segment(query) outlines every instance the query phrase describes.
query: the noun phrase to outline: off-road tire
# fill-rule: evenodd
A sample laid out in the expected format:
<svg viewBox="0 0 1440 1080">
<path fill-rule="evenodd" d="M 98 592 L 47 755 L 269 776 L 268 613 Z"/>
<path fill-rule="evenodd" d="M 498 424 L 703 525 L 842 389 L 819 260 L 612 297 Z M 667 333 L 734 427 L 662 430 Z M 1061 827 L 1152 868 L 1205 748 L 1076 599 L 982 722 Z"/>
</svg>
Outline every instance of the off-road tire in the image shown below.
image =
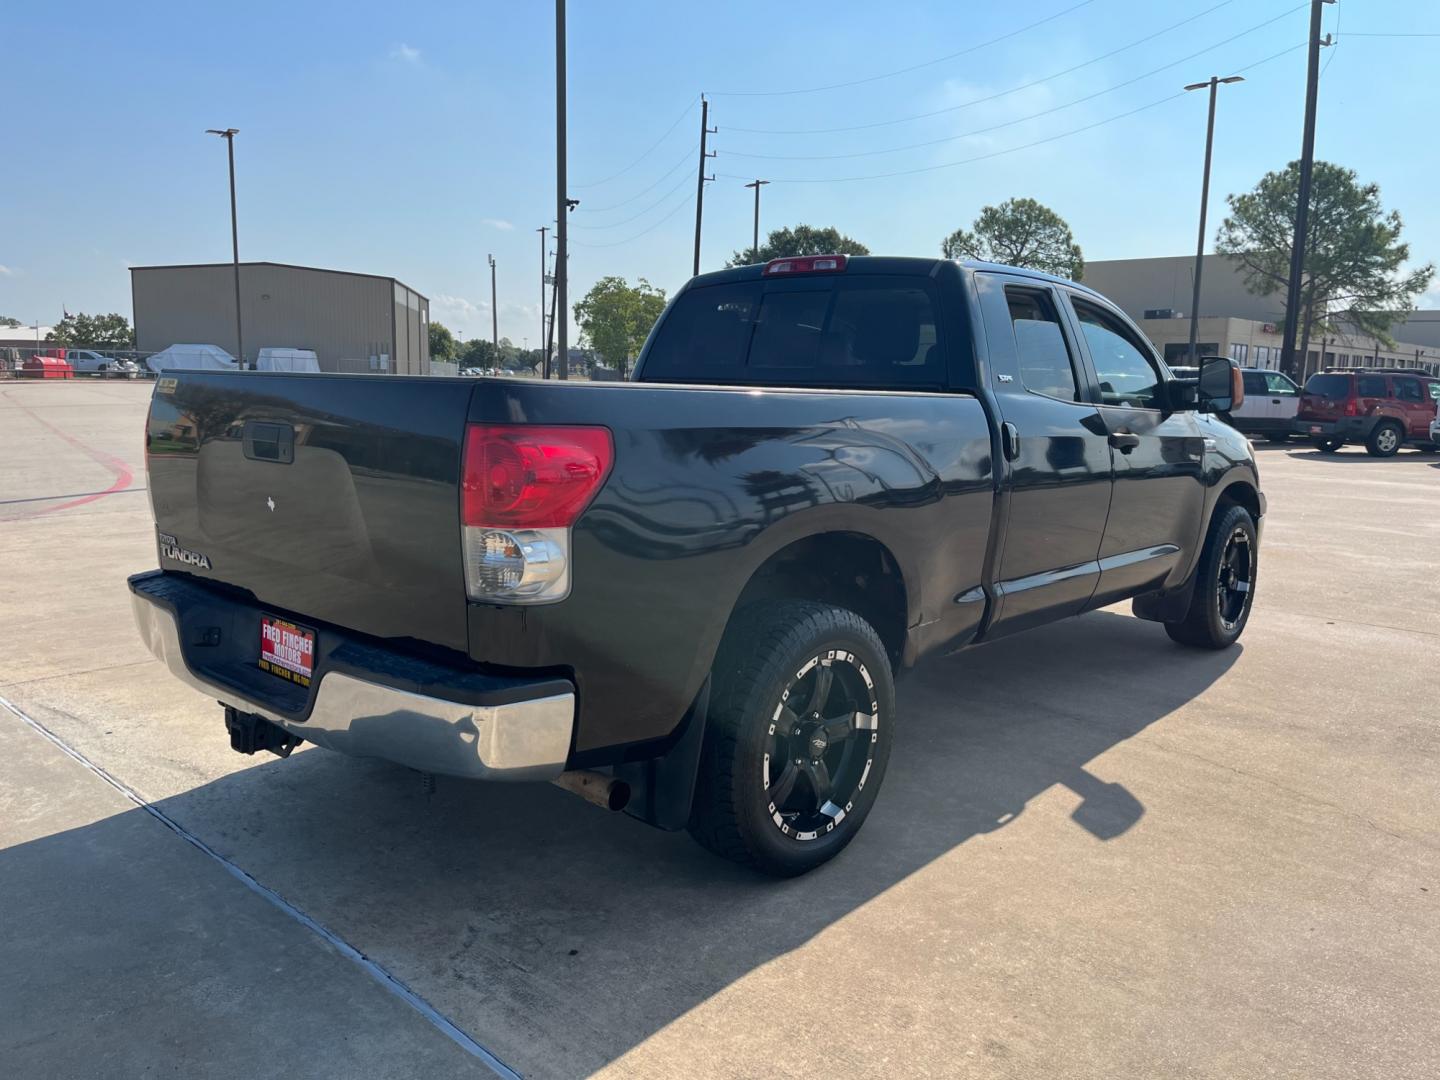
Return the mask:
<svg viewBox="0 0 1440 1080">
<path fill-rule="evenodd" d="M 727 629 L 712 670 L 712 691 L 689 831 L 698 842 L 716 854 L 775 876 L 788 877 L 808 872 L 833 858 L 854 838 L 873 805 L 884 776 L 893 739 L 895 719 L 893 675 L 887 652 L 874 629 L 852 610 L 800 599 L 760 602 L 739 612 Z M 770 779 L 793 763 L 769 752 L 776 748 L 776 719 L 789 701 L 798 706 L 803 697 L 787 697 L 813 669 L 805 667 L 817 656 L 825 666 L 844 665 L 844 676 L 875 711 L 854 723 L 854 746 L 845 746 L 846 772 L 856 774 L 855 762 L 864 765 L 858 788 L 842 792 L 838 773 L 833 798 L 846 804 L 828 803 L 839 817 L 811 831 L 786 827 L 771 798 Z"/>
<path fill-rule="evenodd" d="M 1174 641 L 1187 645 L 1211 649 L 1222 649 L 1234 644 L 1243 631 L 1252 609 L 1257 566 L 1258 546 L 1255 523 L 1248 510 L 1238 504 L 1222 503 L 1214 513 L 1196 574 L 1197 578 L 1188 611 L 1182 619 L 1165 623 L 1166 631 Z M 1233 600 L 1234 592 L 1223 588 L 1222 576 L 1230 570 L 1225 561 L 1238 532 L 1243 535 L 1243 541 L 1248 550 L 1248 580 L 1245 598 L 1238 611 L 1227 620 L 1226 598 Z"/>
</svg>

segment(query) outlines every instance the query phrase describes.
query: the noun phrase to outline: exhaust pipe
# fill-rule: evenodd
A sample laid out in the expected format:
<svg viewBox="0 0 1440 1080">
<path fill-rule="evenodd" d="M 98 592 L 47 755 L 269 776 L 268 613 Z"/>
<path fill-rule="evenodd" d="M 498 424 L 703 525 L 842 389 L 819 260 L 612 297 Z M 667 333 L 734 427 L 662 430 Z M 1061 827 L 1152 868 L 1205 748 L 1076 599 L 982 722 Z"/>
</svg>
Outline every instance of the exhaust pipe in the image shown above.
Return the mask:
<svg viewBox="0 0 1440 1080">
<path fill-rule="evenodd" d="M 628 804 L 631 794 L 630 785 L 624 781 L 602 773 L 586 770 L 566 771 L 550 782 L 600 807 L 613 811 L 620 811 Z"/>
</svg>

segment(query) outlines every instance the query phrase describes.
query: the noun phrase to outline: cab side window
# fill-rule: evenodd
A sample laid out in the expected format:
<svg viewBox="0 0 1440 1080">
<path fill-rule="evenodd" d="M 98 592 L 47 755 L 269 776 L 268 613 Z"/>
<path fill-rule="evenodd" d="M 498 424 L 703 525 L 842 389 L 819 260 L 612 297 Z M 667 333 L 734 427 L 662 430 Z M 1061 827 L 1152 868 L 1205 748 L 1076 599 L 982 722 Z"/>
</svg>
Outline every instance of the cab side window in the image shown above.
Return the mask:
<svg viewBox="0 0 1440 1080">
<path fill-rule="evenodd" d="M 1042 290 L 1007 286 L 1005 290 L 1015 339 L 1021 382 L 1027 390 L 1033 393 L 1069 402 L 1080 400 L 1075 367 L 1064 337 L 1052 297 Z"/>
<path fill-rule="evenodd" d="M 1102 404 L 1154 409 L 1161 408 L 1161 376 L 1148 351 L 1135 340 L 1128 328 L 1111 314 L 1075 297 L 1072 302 L 1090 351 L 1099 380 Z"/>
</svg>

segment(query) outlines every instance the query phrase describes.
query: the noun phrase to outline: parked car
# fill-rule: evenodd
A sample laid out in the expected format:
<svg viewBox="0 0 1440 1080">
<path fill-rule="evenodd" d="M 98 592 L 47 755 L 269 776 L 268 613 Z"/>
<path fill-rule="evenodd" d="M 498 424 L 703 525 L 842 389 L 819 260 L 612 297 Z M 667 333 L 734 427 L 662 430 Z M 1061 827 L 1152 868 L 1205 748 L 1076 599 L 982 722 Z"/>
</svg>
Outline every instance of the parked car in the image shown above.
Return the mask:
<svg viewBox="0 0 1440 1080">
<path fill-rule="evenodd" d="M 1298 408 L 1301 390 L 1295 382 L 1280 372 L 1267 369 L 1241 369 L 1244 391 L 1244 401 L 1226 416 L 1234 427 L 1249 436 L 1263 436 L 1273 442 L 1287 442 L 1294 431 L 1294 418 Z M 1192 367 L 1172 367 L 1172 371 L 1178 378 L 1195 378 L 1198 370 Z"/>
<path fill-rule="evenodd" d="M 90 349 L 69 349 L 64 351 L 64 358 L 71 366 L 76 373 L 91 374 L 104 373 L 119 363 L 113 358 Z"/>
<path fill-rule="evenodd" d="M 1248 440 L 1212 415 L 1240 398 L 1238 367 L 1216 357 L 1192 380 L 1175 380 L 1136 325 L 1101 295 L 1073 282 L 992 264 L 841 255 L 784 259 L 702 275 L 682 287 L 652 331 L 629 384 L 483 378 L 477 380 L 172 370 L 156 385 L 147 425 L 147 459 L 160 569 L 129 579 L 140 635 L 174 675 L 222 703 L 232 747 L 287 755 L 300 740 L 437 774 L 497 780 L 548 780 L 658 826 L 684 829 L 719 854 L 782 876 L 813 869 L 847 846 L 873 806 L 896 735 L 893 673 L 918 661 L 1120 601 L 1185 645 L 1224 649 L 1243 633 L 1253 602 L 1265 503 Z"/>
<path fill-rule="evenodd" d="M 1440 399 L 1440 379 L 1424 371 L 1334 370 L 1312 375 L 1304 387 L 1293 429 L 1308 438 L 1319 450 L 1332 452 L 1349 442 L 1361 442 L 1372 456 L 1391 457 L 1405 444 L 1435 445 L 1430 423 L 1437 416 L 1437 403 Z"/>
</svg>

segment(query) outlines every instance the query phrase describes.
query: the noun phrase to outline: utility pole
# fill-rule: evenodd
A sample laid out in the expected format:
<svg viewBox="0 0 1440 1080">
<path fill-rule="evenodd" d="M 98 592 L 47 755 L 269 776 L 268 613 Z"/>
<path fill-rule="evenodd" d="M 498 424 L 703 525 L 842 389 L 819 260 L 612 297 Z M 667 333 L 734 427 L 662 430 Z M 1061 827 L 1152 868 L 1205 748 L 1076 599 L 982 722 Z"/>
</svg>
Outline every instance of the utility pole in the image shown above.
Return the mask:
<svg viewBox="0 0 1440 1080">
<path fill-rule="evenodd" d="M 707 152 L 707 135 L 719 131 L 708 127 L 708 102 L 702 93 L 701 97 L 702 109 L 699 158 L 698 168 L 696 214 L 693 263 L 693 275 L 700 274 L 700 261 L 704 184 L 715 179 L 714 176 L 706 177 L 705 172 L 706 159 L 715 157 L 715 152 Z"/>
<path fill-rule="evenodd" d="M 551 317 L 558 324 L 558 373 L 561 380 L 568 380 L 568 320 L 563 314 L 568 304 L 568 252 L 567 191 L 568 185 L 566 147 L 566 31 L 565 26 L 566 0 L 556 0 L 556 99 L 557 121 L 557 219 L 556 304 Z"/>
<path fill-rule="evenodd" d="M 498 310 L 496 302 L 496 261 L 492 253 L 487 256 L 491 273 L 492 295 L 492 343 L 494 350 L 494 366 L 498 369 L 499 365 L 498 344 Z"/>
<path fill-rule="evenodd" d="M 207 129 L 206 133 L 224 138 L 227 144 L 232 233 L 232 251 L 238 362 L 241 369 L 245 367 L 241 310 L 240 267 L 238 253 L 238 234 L 233 137 L 239 133 L 238 129 L 228 128 L 223 130 L 215 129 Z"/>
<path fill-rule="evenodd" d="M 1292 256 L 1287 290 L 1286 313 L 1282 352 L 1282 370 L 1293 377 L 1296 370 L 1295 349 L 1307 236 L 1310 192 L 1314 153 L 1314 143 L 1319 74 L 1319 55 L 1322 44 L 1320 35 L 1323 5 L 1336 0 L 1311 0 L 1306 99 Z M 1329 44 L 1328 34 L 1323 44 Z"/>
<path fill-rule="evenodd" d="M 1218 85 L 1244 81 L 1242 76 L 1235 75 L 1221 79 L 1214 75 L 1206 82 L 1190 84 L 1183 88 L 1188 91 L 1209 87 L 1209 99 L 1197 246 L 1193 276 L 1193 285 L 1189 332 L 1188 363 L 1192 366 L 1199 367 L 1197 339 L 1204 251 L 1206 236 L 1206 226 L 1216 104 Z"/>
<path fill-rule="evenodd" d="M 757 261 L 759 257 L 758 237 L 759 231 L 760 197 L 760 188 L 770 182 L 758 178 L 752 182 L 745 184 L 745 188 L 754 188 L 755 193 L 754 200 L 754 209 L 752 243 L 752 255 Z"/>
<path fill-rule="evenodd" d="M 546 341 L 546 287 L 547 283 L 546 264 L 546 236 L 550 227 L 543 226 L 535 230 L 540 233 L 541 277 L 541 333 L 538 339 L 542 344 Z M 547 349 L 542 358 L 541 374 L 543 379 L 548 379 L 550 372 L 550 357 Z"/>
</svg>

